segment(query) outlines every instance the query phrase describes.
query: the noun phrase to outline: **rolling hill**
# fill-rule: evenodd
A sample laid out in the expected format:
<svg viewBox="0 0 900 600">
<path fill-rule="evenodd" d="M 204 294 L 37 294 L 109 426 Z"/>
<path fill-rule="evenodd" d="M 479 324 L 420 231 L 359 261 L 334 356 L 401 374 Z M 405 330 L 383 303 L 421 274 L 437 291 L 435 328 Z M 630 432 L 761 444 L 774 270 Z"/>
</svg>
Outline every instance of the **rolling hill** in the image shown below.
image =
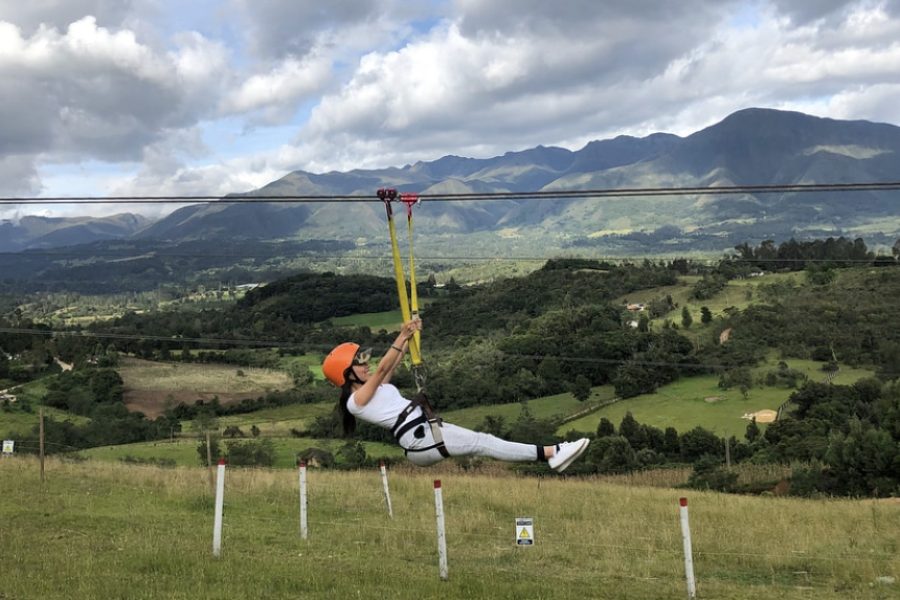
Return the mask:
<svg viewBox="0 0 900 600">
<path fill-rule="evenodd" d="M 107 239 L 164 240 L 169 243 L 218 240 L 345 240 L 361 245 L 384 239 L 383 209 L 373 196 L 380 186 L 424 194 L 479 193 L 692 186 L 703 187 L 897 181 L 900 170 L 900 127 L 880 123 L 826 119 L 795 112 L 751 108 L 734 113 L 718 123 L 685 137 L 658 132 L 641 138 L 623 136 L 591 142 L 577 151 L 541 146 L 488 158 L 450 156 L 400 167 L 321 173 L 295 171 L 252 192 L 231 196 L 349 195 L 373 198 L 372 202 L 344 201 L 311 204 L 258 202 L 241 204 L 214 202 L 183 207 L 154 222 L 138 216 L 59 218 L 30 217 L 0 223 L 0 251 L 67 246 Z M 864 234 L 867 240 L 890 245 L 900 232 L 900 215 L 893 190 L 845 193 L 699 194 L 693 196 L 480 201 L 424 203 L 417 211 L 418 228 L 458 251 L 502 252 L 527 242 L 529 249 L 557 250 L 568 247 L 594 247 L 610 251 L 723 250 L 739 242 Z M 637 232 L 645 237 L 627 238 Z"/>
<path fill-rule="evenodd" d="M 749 108 L 733 114 L 717 124 L 683 138 L 665 133 L 640 138 L 624 136 L 590 143 L 578 151 L 543 146 L 486 159 L 447 156 L 429 163 L 420 162 L 400 168 L 315 174 L 298 171 L 247 195 L 254 196 L 303 195 L 373 195 L 377 188 L 386 186 L 426 194 L 690 186 L 777 185 L 784 184 L 883 182 L 896 180 L 900 157 L 900 127 L 861 121 L 840 121 L 791 112 Z M 714 196 L 702 195 L 675 198 L 643 197 L 598 200 L 594 198 L 530 202 L 512 200 L 432 203 L 418 210 L 419 226 L 433 234 L 467 234 L 513 228 L 534 238 L 552 239 L 561 235 L 594 239 L 629 231 L 652 231 L 669 226 L 672 238 L 688 234 L 726 237 L 734 232 L 751 239 L 826 232 L 879 231 L 892 236 L 900 230 L 897 207 L 889 190 L 845 194 L 809 193 Z M 214 204 L 180 209 L 137 235 L 179 240 L 212 236 L 254 237 L 261 234 L 256 223 L 278 222 L 280 226 L 266 231 L 269 237 L 297 235 L 327 239 L 356 239 L 382 234 L 382 209 L 377 203 L 337 202 L 312 205 L 255 204 L 224 207 Z"/>
</svg>

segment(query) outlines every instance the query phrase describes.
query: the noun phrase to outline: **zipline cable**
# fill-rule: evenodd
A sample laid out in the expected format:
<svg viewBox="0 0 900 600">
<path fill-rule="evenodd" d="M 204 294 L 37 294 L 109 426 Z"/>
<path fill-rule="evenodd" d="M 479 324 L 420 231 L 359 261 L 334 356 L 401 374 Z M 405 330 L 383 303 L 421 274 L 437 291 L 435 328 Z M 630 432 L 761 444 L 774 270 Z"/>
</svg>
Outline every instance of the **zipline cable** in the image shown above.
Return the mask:
<svg viewBox="0 0 900 600">
<path fill-rule="evenodd" d="M 678 196 L 702 194 L 716 195 L 867 191 L 891 191 L 900 190 L 900 181 L 885 182 L 802 184 L 745 185 L 709 187 L 603 188 L 580 190 L 546 190 L 527 192 L 485 192 L 437 194 L 418 194 L 419 198 L 430 202 L 510 200 L 563 200 L 577 198 L 608 198 L 646 196 Z M 333 194 L 329 195 L 269 195 L 225 196 L 201 195 L 117 196 L 25 197 L 0 197 L 0 204 L 38 205 L 45 204 L 139 204 L 216 202 L 233 204 L 248 203 L 324 203 L 348 201 L 368 203 L 382 201 L 370 196 Z"/>
<path fill-rule="evenodd" d="M 324 355 L 333 347 L 322 344 L 305 344 L 301 342 L 290 342 L 246 339 L 198 338 L 91 332 L 41 329 L 9 328 L 0 328 L 0 333 L 23 335 L 64 336 L 104 339 L 116 339 L 134 341 L 163 341 L 176 343 L 221 344 L 240 346 L 255 346 L 263 348 L 295 348 L 300 347 L 320 350 Z M 698 362 L 694 363 L 634 359 L 630 358 L 607 358 L 580 356 L 566 356 L 550 354 L 534 354 L 499 351 L 508 357 L 539 361 L 551 359 L 562 362 L 594 364 L 608 364 L 612 365 L 625 364 L 648 367 L 659 367 L 683 369 L 693 371 L 726 371 L 734 368 L 734 365 Z M 881 372 L 888 377 L 900 374 L 893 372 Z M 896 338 L 880 338 L 886 341 L 892 341 Z M 218 351 L 211 348 L 210 351 Z"/>
</svg>

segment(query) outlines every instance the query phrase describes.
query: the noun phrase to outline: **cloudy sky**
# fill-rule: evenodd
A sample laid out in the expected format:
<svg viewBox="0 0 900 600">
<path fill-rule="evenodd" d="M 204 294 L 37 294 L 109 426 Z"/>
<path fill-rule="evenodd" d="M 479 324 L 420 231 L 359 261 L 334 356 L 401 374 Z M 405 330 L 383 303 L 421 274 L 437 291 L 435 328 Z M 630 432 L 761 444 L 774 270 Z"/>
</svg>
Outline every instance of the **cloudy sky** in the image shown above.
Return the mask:
<svg viewBox="0 0 900 600">
<path fill-rule="evenodd" d="M 753 106 L 795 110 L 826 117 L 900 123 L 900 0 L 733 0 L 555 0 L 0 0 L 0 196 L 223 194 L 256 188 L 295 169 L 317 172 L 400 165 L 450 154 L 485 157 L 544 144 L 577 149 L 593 139 L 664 131 L 684 135 L 717 122 L 735 110 Z"/>
</svg>

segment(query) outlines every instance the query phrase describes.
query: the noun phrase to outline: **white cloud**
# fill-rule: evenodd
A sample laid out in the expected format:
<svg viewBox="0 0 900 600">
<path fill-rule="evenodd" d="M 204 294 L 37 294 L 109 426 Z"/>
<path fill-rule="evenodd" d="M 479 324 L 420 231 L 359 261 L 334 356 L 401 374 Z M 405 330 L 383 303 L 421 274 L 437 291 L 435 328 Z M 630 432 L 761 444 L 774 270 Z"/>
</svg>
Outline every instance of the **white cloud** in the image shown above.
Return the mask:
<svg viewBox="0 0 900 600">
<path fill-rule="evenodd" d="M 61 165 L 99 161 L 123 168 L 96 175 L 97 192 L 221 194 L 258 187 L 297 168 L 315 171 L 399 165 L 449 154 L 487 156 L 543 144 L 576 148 L 591 140 L 625 133 L 643 135 L 662 130 L 686 135 L 749 105 L 802 110 L 825 116 L 900 122 L 897 74 L 900 68 L 900 4 L 894 0 L 751 0 L 660 2 L 653 0 L 573 0 L 553 3 L 542 0 L 455 0 L 451 1 L 349 0 L 321 3 L 291 0 L 228 0 L 229 15 L 196 32 L 161 29 L 177 22 L 202 22 L 203 9 L 180 21 L 184 6 L 171 0 L 38 0 L 0 5 L 0 93 L 0 174 L 5 190 L 40 190 L 38 175 Z M 243 130 L 222 144 L 224 133 Z M 295 123 L 294 139 L 284 132 Z"/>
<path fill-rule="evenodd" d="M 323 89 L 331 79 L 331 62 L 327 57 L 313 55 L 301 60 L 290 57 L 273 67 L 269 72 L 253 75 L 244 80 L 237 89 L 223 98 L 222 111 L 227 114 L 261 112 L 263 122 L 279 123 L 289 119 L 300 103 Z"/>
</svg>

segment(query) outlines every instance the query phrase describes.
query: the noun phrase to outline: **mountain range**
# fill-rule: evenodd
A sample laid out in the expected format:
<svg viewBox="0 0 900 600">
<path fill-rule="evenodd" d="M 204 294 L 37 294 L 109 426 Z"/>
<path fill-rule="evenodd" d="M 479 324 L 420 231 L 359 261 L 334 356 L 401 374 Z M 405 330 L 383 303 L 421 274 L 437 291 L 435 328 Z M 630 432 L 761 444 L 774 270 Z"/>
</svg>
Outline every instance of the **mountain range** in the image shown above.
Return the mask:
<svg viewBox="0 0 900 600">
<path fill-rule="evenodd" d="M 432 195 L 464 193 L 553 191 L 594 189 L 888 182 L 900 181 L 900 127 L 872 122 L 825 119 L 794 112 L 752 108 L 736 112 L 716 124 L 685 137 L 659 133 L 640 138 L 625 136 L 591 142 L 578 151 L 542 146 L 485 159 L 450 156 L 400 167 L 317 174 L 297 170 L 245 196 L 312 195 L 371 195 L 380 187 Z M 682 248 L 695 246 L 728 248 L 733 242 L 846 235 L 891 239 L 900 233 L 900 190 L 831 193 L 707 194 L 668 197 L 650 196 L 539 200 L 497 200 L 423 203 L 415 209 L 417 234 L 436 243 L 450 241 L 456 247 L 482 246 L 483 251 L 500 251 L 504 243 L 552 248 L 588 247 L 627 248 L 631 245 Z M 377 202 L 338 201 L 330 203 L 206 203 L 183 207 L 155 221 L 131 213 L 102 218 L 64 218 L 26 217 L 16 222 L 0 221 L 0 251 L 13 252 L 31 248 L 49 248 L 110 239 L 157 240 L 179 243 L 197 240 L 349 240 L 359 244 L 384 242 L 384 208 Z"/>
</svg>

